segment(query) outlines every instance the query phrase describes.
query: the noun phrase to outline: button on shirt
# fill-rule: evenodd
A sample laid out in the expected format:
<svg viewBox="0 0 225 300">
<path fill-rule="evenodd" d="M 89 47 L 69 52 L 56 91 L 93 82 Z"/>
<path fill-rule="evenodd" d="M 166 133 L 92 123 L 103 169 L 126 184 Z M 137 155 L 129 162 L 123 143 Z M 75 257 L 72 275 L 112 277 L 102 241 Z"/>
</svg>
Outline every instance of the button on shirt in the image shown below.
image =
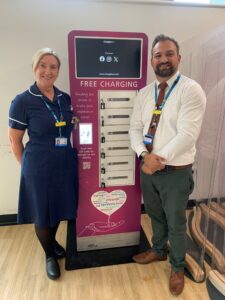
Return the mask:
<svg viewBox="0 0 225 300">
<path fill-rule="evenodd" d="M 155 136 L 153 146 L 153 150 L 152 152 L 166 159 L 166 164 L 175 166 L 193 163 L 196 151 L 195 144 L 199 135 L 204 114 L 206 103 L 206 97 L 204 92 L 199 84 L 193 80 L 185 76 L 181 75 L 180 79 L 172 91 L 163 108 Z M 155 108 L 155 82 L 158 86 L 159 82 L 155 81 L 139 91 L 134 100 L 134 106 L 130 124 L 130 136 L 132 149 L 136 152 L 138 156 L 144 151 L 146 151 L 146 148 L 143 142 L 144 136 L 148 131 L 149 125 L 152 117 L 152 113 Z M 168 87 L 165 93 L 169 90 L 179 74 L 178 72 L 167 81 Z"/>
</svg>

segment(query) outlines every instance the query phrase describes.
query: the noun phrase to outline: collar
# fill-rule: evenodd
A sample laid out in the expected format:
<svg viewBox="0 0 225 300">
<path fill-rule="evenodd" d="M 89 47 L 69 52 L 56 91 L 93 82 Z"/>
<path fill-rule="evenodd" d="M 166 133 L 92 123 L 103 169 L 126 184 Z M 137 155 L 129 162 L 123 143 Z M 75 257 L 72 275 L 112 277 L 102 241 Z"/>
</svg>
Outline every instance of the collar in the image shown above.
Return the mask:
<svg viewBox="0 0 225 300">
<path fill-rule="evenodd" d="M 28 90 L 30 94 L 32 94 L 34 96 L 40 97 L 44 97 L 44 96 L 38 88 L 36 84 L 36 81 L 34 84 L 30 86 L 29 90 Z M 55 96 L 54 97 L 54 101 L 55 99 L 59 100 L 57 99 L 62 96 L 62 92 L 57 88 L 54 86 L 53 85 L 54 89 L 54 92 Z"/>
<path fill-rule="evenodd" d="M 178 70 L 170 79 L 166 81 L 168 85 L 169 86 L 165 89 L 171 88 L 171 87 L 176 79 L 177 77 L 180 73 Z M 157 88 L 160 83 L 158 80 L 156 80 Z"/>
</svg>

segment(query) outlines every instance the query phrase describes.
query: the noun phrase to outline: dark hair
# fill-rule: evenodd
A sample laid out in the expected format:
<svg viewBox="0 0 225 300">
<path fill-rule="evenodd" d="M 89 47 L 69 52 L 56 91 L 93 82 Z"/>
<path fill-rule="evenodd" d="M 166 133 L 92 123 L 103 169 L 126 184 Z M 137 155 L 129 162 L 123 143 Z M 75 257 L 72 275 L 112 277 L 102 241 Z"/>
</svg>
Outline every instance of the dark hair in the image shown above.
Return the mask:
<svg viewBox="0 0 225 300">
<path fill-rule="evenodd" d="M 178 44 L 178 43 L 175 39 L 168 36 L 163 35 L 165 34 L 161 34 L 157 36 L 156 36 L 154 40 L 153 41 L 151 50 L 151 54 L 153 54 L 153 49 L 158 42 L 160 42 L 167 41 L 167 40 L 172 42 L 176 46 L 177 52 L 178 55 L 179 53 L 180 48 Z"/>
</svg>

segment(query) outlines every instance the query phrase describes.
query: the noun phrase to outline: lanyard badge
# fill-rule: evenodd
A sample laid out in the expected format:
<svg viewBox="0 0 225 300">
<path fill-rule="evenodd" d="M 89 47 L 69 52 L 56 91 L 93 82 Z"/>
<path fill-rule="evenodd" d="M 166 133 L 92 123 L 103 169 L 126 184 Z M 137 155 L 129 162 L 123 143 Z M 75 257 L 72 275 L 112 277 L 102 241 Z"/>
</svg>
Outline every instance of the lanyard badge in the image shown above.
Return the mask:
<svg viewBox="0 0 225 300">
<path fill-rule="evenodd" d="M 55 121 L 55 126 L 57 127 L 61 127 L 66 126 L 66 122 L 64 121 L 63 120 L 62 110 L 61 107 L 60 101 L 58 98 L 58 102 L 60 113 L 60 120 L 59 120 L 54 112 L 47 102 L 42 98 L 47 108 L 54 118 L 56 122 Z"/>
<path fill-rule="evenodd" d="M 154 115 L 160 115 L 161 114 L 161 110 L 155 109 L 153 112 Z"/>
<path fill-rule="evenodd" d="M 55 146 L 58 147 L 66 147 L 67 145 L 67 138 L 63 137 L 60 136 L 60 137 L 55 138 Z"/>
<path fill-rule="evenodd" d="M 144 144 L 147 145 L 151 145 L 153 142 L 153 135 L 152 135 L 148 133 L 148 135 L 147 133 L 144 137 Z"/>
<path fill-rule="evenodd" d="M 66 126 L 66 121 L 63 121 L 62 109 L 61 108 L 60 101 L 58 98 L 58 102 L 60 113 L 60 120 L 59 120 L 54 112 L 46 101 L 42 98 L 47 108 L 54 118 L 56 122 L 55 121 L 55 126 L 59 128 L 59 137 L 56 137 L 55 140 L 55 146 L 58 147 L 66 147 L 68 143 L 68 139 L 65 137 L 63 137 L 61 132 L 62 127 Z"/>
<path fill-rule="evenodd" d="M 61 127 L 66 126 L 66 122 L 64 121 L 59 121 L 55 122 L 55 124 L 56 127 Z"/>
</svg>

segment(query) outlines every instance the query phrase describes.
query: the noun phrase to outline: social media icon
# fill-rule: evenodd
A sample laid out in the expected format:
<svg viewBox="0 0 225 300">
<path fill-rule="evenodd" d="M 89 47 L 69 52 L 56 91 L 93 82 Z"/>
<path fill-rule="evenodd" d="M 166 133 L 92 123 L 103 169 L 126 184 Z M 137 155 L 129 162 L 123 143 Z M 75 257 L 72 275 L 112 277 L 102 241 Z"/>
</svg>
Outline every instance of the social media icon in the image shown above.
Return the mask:
<svg viewBox="0 0 225 300">
<path fill-rule="evenodd" d="M 104 56 L 100 56 L 99 59 L 100 62 L 104 62 L 105 61 L 105 57 Z"/>
<path fill-rule="evenodd" d="M 106 59 L 107 62 L 112 62 L 112 56 L 107 56 Z"/>
</svg>

